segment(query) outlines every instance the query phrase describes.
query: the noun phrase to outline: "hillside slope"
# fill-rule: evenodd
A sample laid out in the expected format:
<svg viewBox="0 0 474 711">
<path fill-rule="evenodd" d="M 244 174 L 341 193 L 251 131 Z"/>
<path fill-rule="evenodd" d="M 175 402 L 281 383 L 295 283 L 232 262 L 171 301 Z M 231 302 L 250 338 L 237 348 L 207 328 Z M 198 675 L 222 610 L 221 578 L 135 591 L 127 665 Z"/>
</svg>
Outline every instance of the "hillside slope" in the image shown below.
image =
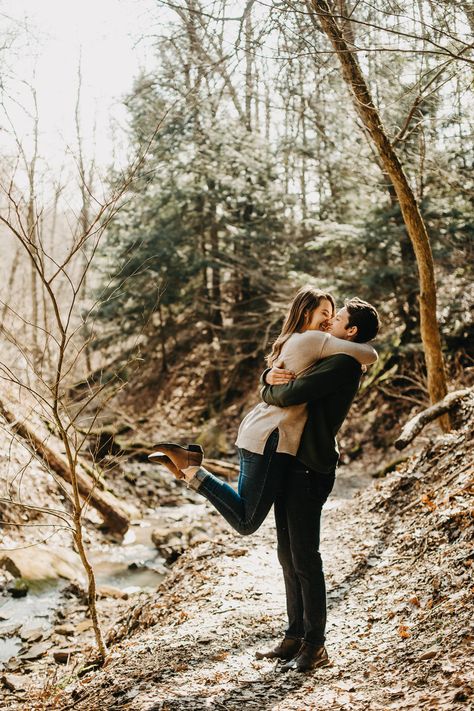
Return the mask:
<svg viewBox="0 0 474 711">
<path fill-rule="evenodd" d="M 322 552 L 327 575 L 329 608 L 328 649 L 333 665 L 309 675 L 281 674 L 271 661 L 255 662 L 255 651 L 281 635 L 285 623 L 283 586 L 275 552 L 275 535 L 270 518 L 256 535 L 244 539 L 231 532 L 187 550 L 152 599 L 131 609 L 111 629 L 112 652 L 105 668 L 77 679 L 57 679 L 54 688 L 56 708 L 157 710 L 246 709 L 284 711 L 306 709 L 470 709 L 474 696 L 474 676 L 470 653 L 474 636 L 472 623 L 473 503 L 474 494 L 472 432 L 474 401 L 463 402 L 463 424 L 449 435 L 439 436 L 399 469 L 348 500 L 347 493 L 351 472 L 342 470 L 338 487 L 328 503 L 323 526 Z M 48 708 L 44 699 L 31 708 Z"/>
</svg>

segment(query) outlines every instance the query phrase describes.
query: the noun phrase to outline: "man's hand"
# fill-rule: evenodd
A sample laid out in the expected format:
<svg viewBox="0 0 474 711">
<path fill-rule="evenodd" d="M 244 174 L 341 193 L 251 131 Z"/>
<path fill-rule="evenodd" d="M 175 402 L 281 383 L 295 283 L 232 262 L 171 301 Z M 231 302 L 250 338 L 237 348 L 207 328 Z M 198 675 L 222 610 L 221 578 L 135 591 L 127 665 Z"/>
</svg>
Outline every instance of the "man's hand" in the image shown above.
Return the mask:
<svg viewBox="0 0 474 711">
<path fill-rule="evenodd" d="M 291 381 L 295 379 L 295 372 L 282 368 L 274 366 L 266 375 L 265 381 L 269 385 L 279 385 L 286 384 Z"/>
<path fill-rule="evenodd" d="M 261 391 L 261 399 L 269 405 L 274 405 L 278 407 L 287 407 L 320 400 L 329 396 L 348 386 L 357 387 L 360 375 L 360 364 L 353 358 L 345 354 L 335 354 L 320 361 L 305 375 L 300 375 L 285 384 L 281 381 L 276 388 L 269 382 L 265 384 Z M 275 369 L 265 371 L 265 376 L 271 377 Z M 280 373 L 283 369 L 277 368 Z"/>
</svg>

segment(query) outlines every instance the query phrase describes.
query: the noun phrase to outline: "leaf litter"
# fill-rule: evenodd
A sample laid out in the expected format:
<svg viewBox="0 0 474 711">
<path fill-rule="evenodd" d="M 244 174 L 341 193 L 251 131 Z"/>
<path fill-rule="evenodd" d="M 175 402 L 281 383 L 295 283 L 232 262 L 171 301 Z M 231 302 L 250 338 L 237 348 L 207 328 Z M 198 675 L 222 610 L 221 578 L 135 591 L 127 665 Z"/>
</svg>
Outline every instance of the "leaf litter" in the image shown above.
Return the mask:
<svg viewBox="0 0 474 711">
<path fill-rule="evenodd" d="M 271 516 L 257 533 L 245 540 L 227 529 L 213 539 L 190 547 L 179 557 L 156 593 L 119 607 L 119 613 L 109 631 L 110 656 L 105 667 L 80 677 L 57 674 L 56 683 L 49 687 L 55 710 L 129 709 L 135 711 L 196 711 L 214 709 L 261 711 L 429 709 L 471 709 L 474 697 L 472 585 L 474 514 L 473 499 L 472 402 L 467 406 L 463 426 L 448 435 L 440 435 L 397 469 L 349 499 L 335 496 L 324 514 L 321 545 L 328 590 L 327 646 L 332 664 L 311 674 L 281 673 L 278 664 L 268 660 L 257 661 L 254 653 L 282 636 L 285 625 L 283 586 L 275 549 L 275 533 Z M 45 693 L 37 697 L 30 693 L 30 710 L 52 708 Z M 339 476 L 343 487 L 348 472 L 342 468 Z M 5 708 L 24 709 L 20 701 Z"/>
</svg>

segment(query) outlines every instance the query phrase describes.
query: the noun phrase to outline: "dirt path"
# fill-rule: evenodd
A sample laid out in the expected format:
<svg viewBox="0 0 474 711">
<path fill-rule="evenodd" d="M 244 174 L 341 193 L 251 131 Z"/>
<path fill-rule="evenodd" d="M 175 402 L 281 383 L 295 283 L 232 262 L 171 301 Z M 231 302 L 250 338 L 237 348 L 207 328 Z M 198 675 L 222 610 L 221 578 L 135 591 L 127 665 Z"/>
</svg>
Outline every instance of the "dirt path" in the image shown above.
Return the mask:
<svg viewBox="0 0 474 711">
<path fill-rule="evenodd" d="M 266 711 L 426 709 L 472 709 L 474 678 L 471 653 L 474 634 L 472 619 L 473 507 L 472 457 L 468 426 L 462 431 L 448 435 L 410 460 L 407 466 L 350 498 L 342 498 L 350 488 L 348 479 L 340 476 L 338 488 L 327 504 L 323 520 L 322 551 L 328 587 L 328 616 L 327 645 L 332 665 L 308 675 L 281 672 L 273 661 L 255 661 L 255 653 L 281 636 L 285 626 L 285 604 L 281 574 L 275 553 L 275 534 L 271 517 L 256 534 L 245 539 L 230 531 L 186 550 L 154 596 L 134 604 L 112 629 L 111 653 L 105 668 L 77 678 L 75 668 L 62 670 L 39 691 L 30 690 L 28 710 L 51 709 L 157 711 L 245 710 Z M 26 708 L 13 704 L 12 709 Z"/>
</svg>

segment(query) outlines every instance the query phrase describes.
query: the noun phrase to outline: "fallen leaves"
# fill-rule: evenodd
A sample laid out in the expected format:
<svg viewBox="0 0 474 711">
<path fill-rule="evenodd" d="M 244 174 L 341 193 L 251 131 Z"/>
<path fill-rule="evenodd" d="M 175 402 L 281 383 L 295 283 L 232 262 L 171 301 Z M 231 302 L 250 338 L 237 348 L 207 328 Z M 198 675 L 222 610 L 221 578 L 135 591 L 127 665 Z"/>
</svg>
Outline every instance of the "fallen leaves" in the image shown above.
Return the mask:
<svg viewBox="0 0 474 711">
<path fill-rule="evenodd" d="M 212 660 L 217 661 L 222 661 L 228 657 L 229 653 L 228 651 L 223 651 L 221 652 L 216 653 L 212 656 Z"/>
<path fill-rule="evenodd" d="M 398 628 L 398 634 L 402 639 L 406 639 L 410 637 L 410 631 L 408 627 L 408 626 L 401 624 Z"/>
<path fill-rule="evenodd" d="M 435 511 L 437 508 L 437 504 L 434 502 L 429 494 L 425 494 L 421 496 L 421 501 L 424 505 L 426 507 L 431 511 Z"/>
<path fill-rule="evenodd" d="M 239 557 L 244 556 L 248 553 L 248 549 L 242 548 L 236 548 L 231 550 L 227 551 L 227 556 L 232 557 Z"/>
<path fill-rule="evenodd" d="M 280 674 L 275 662 L 254 662 L 254 653 L 264 641 L 278 639 L 285 627 L 284 590 L 275 550 L 275 533 L 268 521 L 245 548 L 233 532 L 183 554 L 156 596 L 147 600 L 136 614 L 130 612 L 129 639 L 135 639 L 144 650 L 141 654 L 123 644 L 116 645 L 113 663 L 88 681 L 97 708 L 112 708 L 123 689 L 139 689 L 132 706 L 145 710 L 164 700 L 169 711 L 206 708 L 257 711 L 267 708 L 276 711 L 340 710 L 437 709 L 448 711 L 471 698 L 473 685 L 467 674 L 472 610 L 469 605 L 467 576 L 473 559 L 469 530 L 452 545 L 450 536 L 466 530 L 468 518 L 448 513 L 443 502 L 447 495 L 445 481 L 454 474 L 448 452 L 432 460 L 416 458 L 408 465 L 418 469 L 416 477 L 403 469 L 384 481 L 379 493 L 371 488 L 355 501 L 337 499 L 324 520 L 322 553 L 328 581 L 328 652 L 335 665 L 311 675 Z M 456 507 L 464 506 L 467 493 L 457 481 Z M 86 698 L 76 705 L 78 711 L 88 710 Z M 146 627 L 152 618 L 156 627 Z M 428 515 L 420 515 L 421 505 Z"/>
</svg>

